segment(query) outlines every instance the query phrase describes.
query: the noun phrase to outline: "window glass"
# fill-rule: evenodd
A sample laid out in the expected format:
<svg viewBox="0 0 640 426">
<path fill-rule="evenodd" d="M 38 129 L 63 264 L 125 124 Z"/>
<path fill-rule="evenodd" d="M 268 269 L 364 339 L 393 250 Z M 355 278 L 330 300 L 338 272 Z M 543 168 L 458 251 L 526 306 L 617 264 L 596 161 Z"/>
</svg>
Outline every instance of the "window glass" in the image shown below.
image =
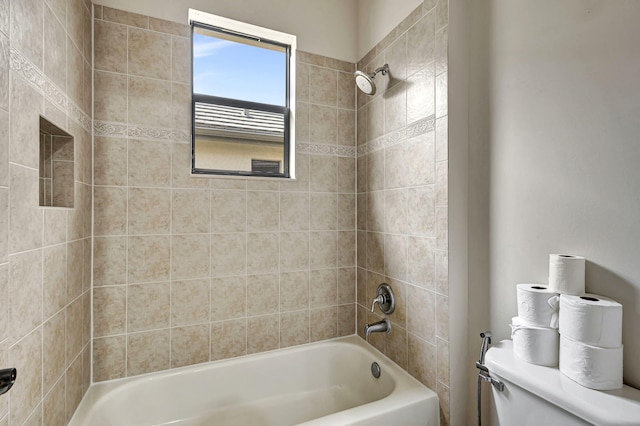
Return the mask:
<svg viewBox="0 0 640 426">
<path fill-rule="evenodd" d="M 290 159 L 294 157 L 292 100 L 294 93 L 291 82 L 294 68 L 295 37 L 265 29 L 205 14 L 199 14 L 213 21 L 191 19 L 192 29 L 193 75 L 193 117 L 192 172 L 198 174 L 213 174 L 276 177 L 293 177 L 293 165 Z"/>
</svg>

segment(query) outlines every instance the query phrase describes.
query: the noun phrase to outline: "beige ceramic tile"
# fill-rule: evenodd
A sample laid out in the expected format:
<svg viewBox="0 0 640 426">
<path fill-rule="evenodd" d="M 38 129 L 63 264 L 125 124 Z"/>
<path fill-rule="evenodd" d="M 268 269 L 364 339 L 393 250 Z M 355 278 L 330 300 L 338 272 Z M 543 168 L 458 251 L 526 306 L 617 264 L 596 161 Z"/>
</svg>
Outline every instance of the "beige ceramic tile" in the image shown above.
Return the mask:
<svg viewBox="0 0 640 426">
<path fill-rule="evenodd" d="M 435 389 L 436 383 L 437 357 L 436 354 L 436 347 L 433 345 L 424 341 L 410 333 L 408 334 L 408 370 L 410 374 L 431 389 Z"/>
<path fill-rule="evenodd" d="M 127 28 L 126 26 L 100 20 L 95 20 L 94 27 L 94 39 L 95 43 L 94 50 L 94 65 L 96 70 L 108 71 L 122 73 L 127 73 Z"/>
<path fill-rule="evenodd" d="M 385 191 L 384 194 L 385 199 L 384 201 L 385 211 L 384 218 L 385 222 L 384 229 L 387 232 L 398 234 L 406 234 L 408 230 L 407 225 L 408 212 L 407 208 L 408 202 L 408 192 L 403 189 Z"/>
<path fill-rule="evenodd" d="M 141 28 L 149 28 L 149 17 L 117 9 L 110 8 L 103 5 L 102 10 L 102 18 L 104 20 Z"/>
<path fill-rule="evenodd" d="M 247 322 L 245 318 L 243 319 L 211 323 L 211 339 L 210 358 L 212 361 L 222 359 L 240 356 L 247 353 Z"/>
<path fill-rule="evenodd" d="M 212 232 L 242 232 L 246 230 L 246 193 L 243 191 L 213 191 L 211 194 L 211 227 Z"/>
<path fill-rule="evenodd" d="M 247 353 L 251 354 L 252 353 L 262 352 L 279 348 L 279 315 L 277 314 L 247 318 Z"/>
<path fill-rule="evenodd" d="M 191 70 L 190 66 L 191 62 L 191 44 L 189 38 L 176 37 L 172 37 L 172 48 L 171 53 L 172 62 L 171 66 L 172 74 L 172 81 L 187 84 L 191 82 Z"/>
<path fill-rule="evenodd" d="M 0 263 L 4 263 L 7 262 L 7 257 L 9 248 L 8 244 L 9 238 L 9 188 L 0 188 Z"/>
<path fill-rule="evenodd" d="M 315 143 L 332 144 L 336 144 L 337 140 L 337 109 L 333 107 L 323 106 L 311 104 L 309 109 L 310 119 L 310 142 Z"/>
<path fill-rule="evenodd" d="M 339 268 L 338 271 L 338 304 L 342 305 L 343 304 L 355 303 L 356 299 L 356 272 L 355 268 Z"/>
<path fill-rule="evenodd" d="M 435 191 L 433 186 L 423 186 L 409 189 L 408 198 L 408 208 L 410 213 L 408 217 L 408 225 L 409 233 L 413 235 L 420 236 L 435 237 L 435 227 L 436 223 L 435 212 Z"/>
<path fill-rule="evenodd" d="M 279 228 L 279 215 L 280 211 L 279 197 L 277 192 L 264 192 L 247 192 L 247 229 L 249 232 L 272 231 L 277 231 Z"/>
<path fill-rule="evenodd" d="M 437 339 L 437 380 L 445 385 L 449 385 L 449 345 L 447 341 L 441 339 Z"/>
<path fill-rule="evenodd" d="M 429 64 L 408 78 L 407 87 L 407 125 L 435 114 L 435 75 L 433 69 L 433 64 Z"/>
<path fill-rule="evenodd" d="M 133 28 L 128 28 L 128 37 L 127 41 L 128 51 L 128 71 L 130 75 L 134 75 L 165 80 L 171 80 L 171 57 L 169 53 L 171 48 L 171 38 L 169 35 L 156 32 Z"/>
<path fill-rule="evenodd" d="M 355 109 L 355 101 L 356 97 L 355 92 L 356 89 L 355 86 L 352 72 L 338 72 L 338 85 L 337 104 L 339 108 Z"/>
<path fill-rule="evenodd" d="M 166 142 L 129 139 L 128 144 L 128 182 L 130 186 L 149 187 L 168 187 L 171 183 L 171 144 Z"/>
<path fill-rule="evenodd" d="M 366 120 L 367 126 L 366 128 L 367 140 L 372 140 L 384 135 L 384 125 L 385 121 L 384 116 L 384 100 L 380 95 L 371 101 L 367 106 Z"/>
<path fill-rule="evenodd" d="M 356 196 L 353 194 L 338 194 L 338 230 L 354 230 L 356 227 Z"/>
<path fill-rule="evenodd" d="M 392 328 L 391 333 L 387 335 L 386 350 L 385 354 L 406 371 L 408 368 L 408 334 L 406 330 L 397 326 Z"/>
<path fill-rule="evenodd" d="M 311 268 L 316 269 L 336 267 L 337 263 L 337 232 L 333 231 L 321 231 L 319 232 L 311 232 L 309 236 L 310 257 L 309 262 Z"/>
<path fill-rule="evenodd" d="M 334 230 L 337 229 L 337 195 L 334 193 L 312 193 L 310 196 L 310 229 L 316 231 Z"/>
<path fill-rule="evenodd" d="M 356 162 L 354 158 L 340 157 L 337 160 L 337 171 L 338 179 L 337 192 L 341 193 L 352 194 L 356 192 Z"/>
<path fill-rule="evenodd" d="M 68 305 L 65 309 L 66 322 L 65 327 L 66 354 L 67 364 L 81 353 L 83 343 L 83 302 L 82 298 L 78 298 Z"/>
<path fill-rule="evenodd" d="M 431 343 L 435 343 L 435 294 L 430 291 L 417 287 L 409 286 L 408 290 L 407 319 L 407 328 L 409 332 L 426 341 Z"/>
<path fill-rule="evenodd" d="M 310 179 L 309 172 L 309 156 L 297 153 L 295 167 L 296 167 L 295 176 L 295 180 L 283 181 L 280 184 L 281 191 L 308 191 Z"/>
<path fill-rule="evenodd" d="M 127 140 L 119 138 L 95 137 L 94 152 L 95 163 L 94 170 L 94 181 L 96 185 L 108 185 L 123 186 L 127 184 Z"/>
<path fill-rule="evenodd" d="M 10 332 L 14 342 L 20 339 L 42 323 L 42 309 L 43 303 L 42 288 L 42 250 L 34 250 L 15 255 L 9 256 L 9 293 L 12 297 L 12 301 L 9 307 L 9 317 Z"/>
<path fill-rule="evenodd" d="M 450 422 L 450 388 L 444 385 L 439 381 L 436 388 L 440 407 L 440 417 L 442 426 L 449 426 Z"/>
<path fill-rule="evenodd" d="M 246 276 L 229 277 L 215 278 L 211 279 L 211 296 L 210 315 L 211 321 L 217 321 L 246 317 L 247 293 Z"/>
<path fill-rule="evenodd" d="M 379 150 L 373 152 L 368 156 L 366 165 L 367 167 L 366 174 L 367 172 L 367 185 L 368 191 L 376 191 L 385 189 L 385 185 L 384 181 L 385 175 L 384 169 L 385 165 L 385 150 Z"/>
<path fill-rule="evenodd" d="M 381 233 L 369 232 L 366 239 L 366 268 L 372 271 L 380 273 L 384 272 L 384 234 Z"/>
<path fill-rule="evenodd" d="M 9 149 L 9 161 L 26 166 L 34 168 L 38 168 L 39 162 L 39 152 L 38 126 L 37 126 L 39 114 L 41 114 L 43 105 L 42 96 L 25 81 L 14 73 L 11 73 L 11 81 L 10 100 L 11 104 L 10 113 L 10 137 L 11 143 Z"/>
<path fill-rule="evenodd" d="M 210 333 L 209 324 L 173 328 L 171 331 L 171 367 L 173 368 L 207 362 L 209 359 L 210 341 L 209 343 Z"/>
<path fill-rule="evenodd" d="M 84 82 L 85 62 L 82 53 L 78 47 L 72 42 L 70 38 L 67 38 L 67 96 L 77 105 L 81 108 L 85 107 L 84 99 Z M 89 111 L 85 111 L 86 114 Z"/>
<path fill-rule="evenodd" d="M 13 424 L 22 424 L 27 417 L 40 402 L 42 398 L 42 357 L 43 353 L 42 340 L 42 333 L 40 327 L 30 334 L 9 349 L 9 364 L 21 373 L 21 380 L 17 381 L 11 390 L 10 407 L 10 419 Z"/>
<path fill-rule="evenodd" d="M 337 251 L 338 267 L 348 267 L 356 265 L 356 231 L 338 231 L 338 247 Z"/>
<path fill-rule="evenodd" d="M 269 274 L 265 275 L 249 275 L 247 278 L 247 316 L 253 316 L 269 314 L 278 312 L 279 304 L 279 278 L 278 274 Z"/>
<path fill-rule="evenodd" d="M 310 312 L 310 341 L 313 342 L 333 338 L 337 336 L 337 307 L 333 306 L 334 307 L 327 307 L 316 309 L 312 309 Z"/>
<path fill-rule="evenodd" d="M 407 257 L 407 237 L 402 235 L 390 234 L 385 234 L 384 249 L 384 271 L 386 275 L 396 279 L 403 280 L 407 280 L 407 270 L 408 266 Z"/>
<path fill-rule="evenodd" d="M 98 382 L 108 380 L 125 377 L 126 375 L 126 337 L 125 335 L 110 337 L 93 339 L 93 375 L 94 381 Z"/>
<path fill-rule="evenodd" d="M 316 104 L 332 106 L 336 106 L 337 102 L 337 72 L 333 70 L 314 66 L 310 66 L 309 82 L 310 92 L 309 100 L 311 104 Z"/>
<path fill-rule="evenodd" d="M 203 323 L 209 321 L 210 302 L 210 283 L 208 279 L 200 279 L 202 280 L 176 281 L 171 283 L 171 325 L 175 327 L 185 325 Z M 215 293 L 224 298 L 226 295 L 219 293 Z M 208 356 L 208 339 L 207 341 L 207 358 Z"/>
<path fill-rule="evenodd" d="M 338 118 L 337 141 L 338 145 L 351 146 L 355 146 L 356 132 L 356 120 L 355 111 L 351 110 L 344 110 L 340 109 L 342 110 L 338 110 Z"/>
<path fill-rule="evenodd" d="M 247 235 L 247 273 L 269 273 L 278 271 L 279 259 L 279 235 L 276 233 L 251 233 Z"/>
<path fill-rule="evenodd" d="M 296 65 L 296 100 L 299 102 L 309 102 L 309 97 L 310 91 L 309 84 L 310 78 L 309 74 L 311 66 L 307 64 L 303 63 L 298 60 L 298 62 Z"/>
<path fill-rule="evenodd" d="M 296 271 L 306 269 L 309 265 L 309 233 L 305 232 L 284 232 L 280 234 L 280 267 L 281 271 Z"/>
<path fill-rule="evenodd" d="M 4 94 L 0 96 L 0 134 L 4 135 L 0 139 L 0 185 L 9 187 L 9 146 L 10 134 L 9 130 L 10 124 L 10 115 L 1 108 L 8 108 L 9 100 L 9 84 L 8 59 L 6 55 L 6 65 L 0 73 L 0 91 L 4 92 Z M 0 52 L 6 49 L 7 55 L 9 50 L 8 41 L 6 46 L 0 45 Z M 0 66 L 3 66 L 2 61 L 0 61 Z M 4 36 L 0 35 L 0 41 Z"/>
<path fill-rule="evenodd" d="M 310 122 L 310 118 L 309 114 L 310 107 L 308 103 L 304 103 L 299 101 L 296 103 L 295 120 L 295 126 L 296 142 L 309 142 Z"/>
<path fill-rule="evenodd" d="M 64 91 L 66 88 L 66 35 L 65 30 L 49 7 L 44 6 L 44 47 L 43 51 L 44 55 L 44 74 L 48 77 L 60 88 Z"/>
<path fill-rule="evenodd" d="M 171 255 L 172 279 L 204 278 L 209 276 L 211 259 L 210 252 L 210 241 L 211 239 L 209 235 L 174 235 L 172 238 L 172 251 Z"/>
<path fill-rule="evenodd" d="M 94 254 L 93 277 L 94 286 L 113 285 L 122 284 L 126 283 L 126 262 L 127 252 L 126 248 L 127 241 L 126 237 L 96 237 L 94 240 Z"/>
<path fill-rule="evenodd" d="M 436 295 L 436 336 L 444 340 L 448 341 L 449 337 L 449 304 L 448 297 L 440 295 Z"/>
<path fill-rule="evenodd" d="M 172 86 L 171 110 L 172 118 L 172 128 L 191 131 L 192 124 L 191 99 L 192 94 L 190 84 L 185 84 L 173 83 Z"/>
<path fill-rule="evenodd" d="M 10 29 L 12 40 L 11 39 L 12 46 L 16 48 L 41 70 L 42 68 L 43 44 L 43 16 L 44 2 L 41 0 L 26 0 L 22 1 L 10 1 Z"/>
<path fill-rule="evenodd" d="M 280 348 L 288 347 L 296 345 L 304 344 L 309 342 L 309 310 L 304 310 L 302 311 L 290 312 L 282 313 L 280 316 Z"/>
<path fill-rule="evenodd" d="M 351 335 L 355 333 L 356 317 L 356 313 L 355 304 L 344 305 L 338 306 L 338 336 L 344 336 Z"/>
<path fill-rule="evenodd" d="M 210 229 L 210 201 L 209 196 L 210 194 L 208 190 L 173 190 L 172 199 L 172 232 L 177 233 L 208 233 Z"/>
<path fill-rule="evenodd" d="M 94 204 L 95 208 L 94 217 L 94 229 L 95 235 L 123 235 L 126 229 L 127 215 L 127 191 L 125 188 L 111 187 L 94 187 Z"/>
<path fill-rule="evenodd" d="M 448 252 L 438 250 L 435 257 L 436 283 L 436 291 L 441 294 L 448 295 L 449 291 L 448 276 Z"/>
<path fill-rule="evenodd" d="M 190 28 L 188 25 L 176 22 L 160 19 L 149 17 L 149 29 L 156 31 L 183 37 L 190 37 Z"/>
<path fill-rule="evenodd" d="M 280 311 L 282 312 L 306 309 L 309 307 L 309 273 L 306 271 L 301 271 L 295 272 L 282 273 L 280 276 Z"/>
<path fill-rule="evenodd" d="M 168 126 L 167 119 L 170 115 L 171 109 L 171 83 L 153 79 L 137 77 L 129 77 L 128 86 L 128 119 L 129 123 L 149 126 L 164 127 Z"/>
<path fill-rule="evenodd" d="M 9 265 L 6 263 L 0 265 L 0 302 L 4 302 L 6 306 L 2 307 L 0 310 L 0 338 L 8 342 L 9 332 L 9 302 Z M 0 347 L 0 355 L 2 355 L 2 347 Z"/>
<path fill-rule="evenodd" d="M 59 343 L 65 341 L 65 312 L 61 311 L 43 324 L 43 392 L 46 394 L 54 385 L 63 374 L 66 368 L 65 359 L 65 347 Z"/>
<path fill-rule="evenodd" d="M 406 84 L 403 82 L 397 84 L 385 93 L 385 125 L 385 132 L 388 133 L 404 128 L 407 123 L 407 103 Z"/>
<path fill-rule="evenodd" d="M 436 161 L 445 161 L 448 157 L 448 117 L 444 116 L 436 120 Z"/>
<path fill-rule="evenodd" d="M 309 201 L 309 194 L 305 193 L 294 193 L 282 192 L 280 195 L 280 229 L 284 231 L 301 231 L 309 229 L 310 206 Z"/>
<path fill-rule="evenodd" d="M 448 79 L 448 74 L 445 72 L 436 77 L 436 117 L 439 118 L 444 116 L 448 114 L 448 91 L 447 87 Z"/>
<path fill-rule="evenodd" d="M 81 400 L 83 395 L 82 368 L 82 357 L 77 357 L 71 364 L 67 370 L 65 376 L 66 398 L 66 410 L 68 420 L 73 415 Z"/>
<path fill-rule="evenodd" d="M 43 297 L 46 302 L 44 305 L 44 317 L 47 318 L 56 313 L 65 306 L 67 292 L 66 288 L 67 278 L 67 246 L 64 244 L 54 246 L 43 249 Z"/>
<path fill-rule="evenodd" d="M 211 239 L 211 276 L 236 275 L 245 273 L 247 268 L 247 234 L 243 233 L 234 233 L 230 234 L 212 234 Z"/>
<path fill-rule="evenodd" d="M 168 282 L 166 283 L 131 285 L 127 287 L 127 332 L 131 332 L 162 328 L 170 326 L 170 286 Z"/>
<path fill-rule="evenodd" d="M 142 234 L 164 234 L 169 233 L 171 218 L 171 191 L 167 189 L 128 188 L 128 230 L 129 234 L 137 235 Z"/>
<path fill-rule="evenodd" d="M 153 282 L 164 281 L 169 279 L 170 256 L 171 250 L 169 236 L 133 236 L 128 238 L 127 256 L 128 272 L 128 283 Z"/>
<path fill-rule="evenodd" d="M 58 381 L 48 394 L 45 391 L 45 397 L 43 401 L 42 413 L 47 425 L 58 425 L 62 426 L 67 424 L 66 411 L 65 412 L 66 404 L 66 393 L 65 380 L 63 379 Z"/>
<path fill-rule="evenodd" d="M 309 302 L 311 308 L 317 308 L 327 306 L 333 306 L 337 304 L 337 273 L 336 269 L 326 269 L 322 270 L 314 270 L 310 272 L 309 279 Z"/>
<path fill-rule="evenodd" d="M 131 376 L 170 368 L 170 331 L 168 329 L 154 331 L 141 333 L 128 334 L 127 339 L 127 375 Z"/>
<path fill-rule="evenodd" d="M 81 294 L 83 290 L 84 246 L 84 241 L 80 240 L 78 240 L 67 243 L 67 266 L 66 277 L 67 281 L 66 286 L 67 303 L 69 303 Z"/>
<path fill-rule="evenodd" d="M 337 184 L 337 161 L 336 157 L 322 156 L 312 156 L 310 159 L 310 174 L 311 178 L 310 183 L 310 190 L 314 192 L 335 192 Z"/>
<path fill-rule="evenodd" d="M 408 281 L 415 285 L 433 290 L 435 286 L 435 242 L 433 238 L 423 238 L 410 236 L 407 241 L 408 247 L 408 273 L 407 277 Z"/>
<path fill-rule="evenodd" d="M 436 75 L 440 74 L 447 71 L 448 67 L 448 28 L 446 27 L 436 33 L 435 46 L 435 59 Z"/>
<path fill-rule="evenodd" d="M 428 64 L 432 62 L 434 58 L 435 42 L 435 20 L 433 12 L 426 15 L 411 28 L 409 30 L 407 34 L 407 49 L 408 55 L 407 74 L 410 76 L 422 69 Z"/>
</svg>

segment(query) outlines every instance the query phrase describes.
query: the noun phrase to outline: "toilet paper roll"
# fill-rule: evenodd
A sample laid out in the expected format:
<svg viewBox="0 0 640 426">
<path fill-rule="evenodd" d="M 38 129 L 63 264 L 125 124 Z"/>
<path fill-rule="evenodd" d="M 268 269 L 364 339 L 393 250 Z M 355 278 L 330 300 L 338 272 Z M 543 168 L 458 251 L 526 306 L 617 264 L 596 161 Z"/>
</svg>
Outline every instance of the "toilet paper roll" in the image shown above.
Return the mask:
<svg viewBox="0 0 640 426">
<path fill-rule="evenodd" d="M 616 348 L 622 345 L 622 322 L 623 310 L 621 304 L 606 297 L 594 294 L 586 294 L 581 296 L 561 295 L 560 300 L 559 331 L 562 335 L 575 341 L 590 345 L 606 348 Z"/>
<path fill-rule="evenodd" d="M 518 316 L 525 324 L 534 326 L 543 327 L 558 328 L 558 320 L 559 294 L 550 290 L 547 286 L 539 284 L 517 284 L 517 294 Z"/>
<path fill-rule="evenodd" d="M 538 365 L 547 366 L 558 366 L 559 342 L 559 334 L 557 329 L 551 328 L 531 326 L 526 324 L 518 317 L 514 317 L 511 324 L 512 332 L 511 337 L 513 341 L 513 346 L 514 352 L 518 357 L 527 362 Z"/>
<path fill-rule="evenodd" d="M 549 287 L 552 291 L 563 294 L 578 295 L 585 293 L 585 257 L 561 254 L 549 254 Z"/>
<path fill-rule="evenodd" d="M 623 388 L 623 347 L 611 348 L 602 348 L 584 344 L 570 339 L 561 335 L 560 344 L 560 371 L 566 376 L 585 387 L 598 390 L 611 390 Z"/>
</svg>

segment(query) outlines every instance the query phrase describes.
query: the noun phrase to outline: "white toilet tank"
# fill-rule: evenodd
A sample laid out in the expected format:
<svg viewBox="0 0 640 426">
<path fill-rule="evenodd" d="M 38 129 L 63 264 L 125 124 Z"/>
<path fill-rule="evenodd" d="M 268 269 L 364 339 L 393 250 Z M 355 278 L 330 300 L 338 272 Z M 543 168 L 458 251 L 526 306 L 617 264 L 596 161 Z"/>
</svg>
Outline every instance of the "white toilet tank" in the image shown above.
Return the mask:
<svg viewBox="0 0 640 426">
<path fill-rule="evenodd" d="M 613 426 L 640 425 L 640 390 L 627 386 L 615 391 L 597 391 L 583 387 L 562 374 L 558 368 L 539 366 L 522 361 L 514 355 L 511 340 L 505 340 L 495 345 L 486 352 L 485 362 L 492 377 L 501 380 L 505 386 L 504 392 L 500 392 L 492 387 L 494 402 L 499 424 L 506 426 L 558 426 L 591 425 Z"/>
</svg>

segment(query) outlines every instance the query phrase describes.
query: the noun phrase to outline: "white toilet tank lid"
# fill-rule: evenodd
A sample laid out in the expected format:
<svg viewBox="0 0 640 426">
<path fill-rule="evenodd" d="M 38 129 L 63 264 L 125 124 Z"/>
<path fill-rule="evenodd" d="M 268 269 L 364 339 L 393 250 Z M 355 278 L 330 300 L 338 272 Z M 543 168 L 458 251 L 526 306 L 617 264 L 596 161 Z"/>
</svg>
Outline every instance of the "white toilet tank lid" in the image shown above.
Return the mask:
<svg viewBox="0 0 640 426">
<path fill-rule="evenodd" d="M 558 368 L 533 365 L 522 360 L 514 355 L 511 340 L 505 340 L 491 347 L 486 354 L 485 361 L 489 370 L 493 375 L 506 380 L 593 424 L 600 425 L 623 426 L 640 425 L 640 390 L 626 385 L 620 390 L 608 391 L 597 391 L 582 386 L 562 374 Z"/>
</svg>

